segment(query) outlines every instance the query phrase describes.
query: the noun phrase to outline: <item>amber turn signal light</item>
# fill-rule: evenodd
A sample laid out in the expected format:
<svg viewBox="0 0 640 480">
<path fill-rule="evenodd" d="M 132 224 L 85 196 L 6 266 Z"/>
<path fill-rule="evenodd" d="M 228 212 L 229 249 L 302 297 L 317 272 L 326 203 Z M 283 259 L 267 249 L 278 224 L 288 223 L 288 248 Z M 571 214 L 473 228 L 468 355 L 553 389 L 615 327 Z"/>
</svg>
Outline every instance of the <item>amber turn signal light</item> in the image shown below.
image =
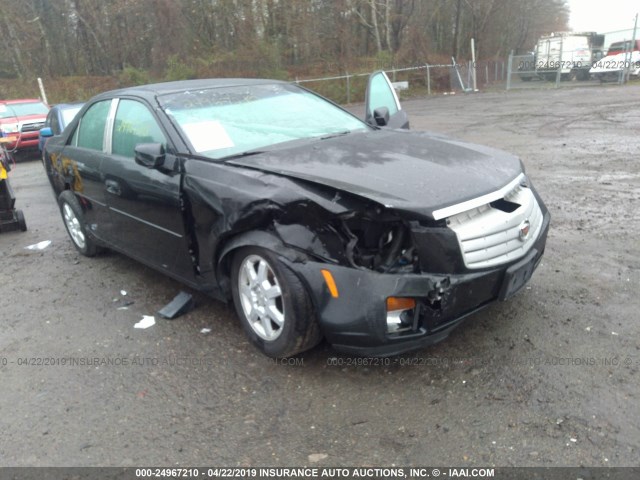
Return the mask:
<svg viewBox="0 0 640 480">
<path fill-rule="evenodd" d="M 333 298 L 339 298 L 339 293 L 334 279 L 330 271 L 322 268 L 321 272 L 323 276 L 330 293 Z"/>
<path fill-rule="evenodd" d="M 416 304 L 415 300 L 413 298 L 399 297 L 388 297 L 386 301 L 387 311 L 407 310 L 415 308 Z"/>
</svg>

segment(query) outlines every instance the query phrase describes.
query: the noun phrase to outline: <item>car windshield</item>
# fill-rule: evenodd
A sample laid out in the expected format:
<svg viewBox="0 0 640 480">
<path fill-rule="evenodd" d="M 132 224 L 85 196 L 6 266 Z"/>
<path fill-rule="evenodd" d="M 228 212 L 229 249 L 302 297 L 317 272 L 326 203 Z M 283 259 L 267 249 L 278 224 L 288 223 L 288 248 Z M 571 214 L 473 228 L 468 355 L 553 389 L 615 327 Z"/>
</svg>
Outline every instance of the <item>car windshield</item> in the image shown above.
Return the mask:
<svg viewBox="0 0 640 480">
<path fill-rule="evenodd" d="M 180 128 L 198 154 L 214 159 L 218 159 L 295 140 L 313 138 L 358 131 L 365 131 L 371 128 L 355 117 L 314 94 L 290 84 L 266 84 L 205 89 L 166 95 L 159 99 L 166 112 Z"/>
<path fill-rule="evenodd" d="M 82 107 L 82 105 L 78 105 L 80 106 L 67 108 L 65 109 L 61 109 L 61 111 L 63 122 L 62 126 L 63 128 L 71 122 Z"/>
<path fill-rule="evenodd" d="M 629 39 L 629 41 L 616 42 L 611 44 L 607 52 L 607 56 L 610 56 L 626 52 L 632 49 L 632 43 Z M 637 44 L 635 50 L 639 50 L 638 46 Z"/>
<path fill-rule="evenodd" d="M 0 119 L 14 117 L 30 115 L 44 114 L 48 114 L 48 107 L 41 102 L 25 102 L 23 103 L 0 104 Z"/>
</svg>

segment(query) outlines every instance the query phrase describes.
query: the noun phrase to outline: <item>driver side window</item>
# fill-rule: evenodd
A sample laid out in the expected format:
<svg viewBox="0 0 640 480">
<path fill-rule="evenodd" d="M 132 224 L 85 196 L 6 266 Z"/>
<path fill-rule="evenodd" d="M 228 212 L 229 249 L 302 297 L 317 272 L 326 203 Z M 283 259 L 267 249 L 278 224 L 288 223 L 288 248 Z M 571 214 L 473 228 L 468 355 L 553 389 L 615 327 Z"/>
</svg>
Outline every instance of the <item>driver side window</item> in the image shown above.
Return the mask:
<svg viewBox="0 0 640 480">
<path fill-rule="evenodd" d="M 138 144 L 149 143 L 160 143 L 166 148 L 167 141 L 165 136 L 153 115 L 145 105 L 137 101 L 126 99 L 120 99 L 115 117 L 112 141 L 112 154 L 132 158 L 134 158 L 134 149 Z"/>
<path fill-rule="evenodd" d="M 393 115 L 399 111 L 397 100 L 392 87 L 389 82 L 385 74 L 381 72 L 373 75 L 370 82 L 370 106 L 371 112 L 380 107 L 388 107 L 390 116 Z"/>
</svg>

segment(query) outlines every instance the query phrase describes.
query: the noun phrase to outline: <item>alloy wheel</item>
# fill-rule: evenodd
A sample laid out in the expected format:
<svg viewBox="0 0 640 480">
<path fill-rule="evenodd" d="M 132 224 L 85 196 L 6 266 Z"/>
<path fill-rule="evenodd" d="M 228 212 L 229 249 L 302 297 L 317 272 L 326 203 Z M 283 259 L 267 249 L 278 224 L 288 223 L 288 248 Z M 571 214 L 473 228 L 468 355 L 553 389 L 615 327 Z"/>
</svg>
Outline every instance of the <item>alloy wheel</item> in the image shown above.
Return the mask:
<svg viewBox="0 0 640 480">
<path fill-rule="evenodd" d="M 81 225 L 73 209 L 68 203 L 64 203 L 63 208 L 63 215 L 66 226 L 69 233 L 73 241 L 79 249 L 83 250 L 86 246 L 86 242 L 84 233 L 83 233 Z"/>
<path fill-rule="evenodd" d="M 241 263 L 238 278 L 238 290 L 241 306 L 247 320 L 252 329 L 258 336 L 267 341 L 273 341 L 279 337 L 283 330 L 285 319 L 284 306 L 280 284 L 273 270 L 269 264 L 263 257 L 254 254 L 246 257 Z"/>
</svg>

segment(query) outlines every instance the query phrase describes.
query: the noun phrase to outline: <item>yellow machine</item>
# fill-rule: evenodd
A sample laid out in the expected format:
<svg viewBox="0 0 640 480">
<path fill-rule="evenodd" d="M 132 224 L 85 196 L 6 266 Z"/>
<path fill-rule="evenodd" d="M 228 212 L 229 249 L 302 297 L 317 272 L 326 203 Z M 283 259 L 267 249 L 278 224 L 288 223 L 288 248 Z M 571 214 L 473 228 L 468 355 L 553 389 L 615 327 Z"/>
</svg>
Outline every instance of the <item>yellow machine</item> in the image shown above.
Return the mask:
<svg viewBox="0 0 640 480">
<path fill-rule="evenodd" d="M 25 219 L 22 211 L 14 208 L 15 202 L 15 196 L 8 179 L 8 173 L 10 169 L 11 156 L 6 147 L 6 143 L 9 143 L 13 140 L 6 138 L 0 138 L 0 232 L 2 232 L 19 229 L 23 231 L 27 230 Z"/>
</svg>

